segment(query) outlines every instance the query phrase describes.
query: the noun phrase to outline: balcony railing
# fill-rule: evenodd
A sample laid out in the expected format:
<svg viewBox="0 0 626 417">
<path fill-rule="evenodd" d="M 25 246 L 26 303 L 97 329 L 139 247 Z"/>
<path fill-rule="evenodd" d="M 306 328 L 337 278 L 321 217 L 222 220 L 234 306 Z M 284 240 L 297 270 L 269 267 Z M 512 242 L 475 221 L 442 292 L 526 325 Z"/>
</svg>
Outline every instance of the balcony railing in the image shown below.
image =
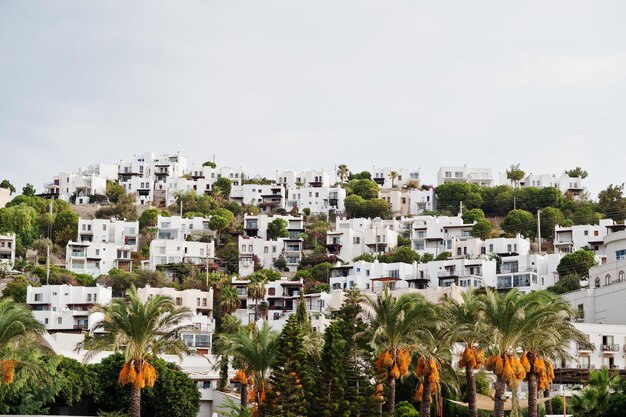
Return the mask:
<svg viewBox="0 0 626 417">
<path fill-rule="evenodd" d="M 603 344 L 602 347 L 602 351 L 605 352 L 618 352 L 620 348 L 619 345 L 620 344 Z"/>
<path fill-rule="evenodd" d="M 592 344 L 585 344 L 577 343 L 577 347 L 578 351 L 590 351 L 595 350 L 595 344 L 591 343 Z"/>
</svg>

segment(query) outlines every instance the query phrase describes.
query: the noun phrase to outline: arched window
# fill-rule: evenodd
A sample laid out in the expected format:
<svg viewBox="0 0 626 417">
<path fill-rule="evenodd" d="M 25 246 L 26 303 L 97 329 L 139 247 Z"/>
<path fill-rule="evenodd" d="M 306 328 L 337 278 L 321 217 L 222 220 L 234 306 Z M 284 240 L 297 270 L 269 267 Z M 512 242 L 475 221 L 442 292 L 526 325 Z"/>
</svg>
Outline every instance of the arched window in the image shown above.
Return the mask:
<svg viewBox="0 0 626 417">
<path fill-rule="evenodd" d="M 618 274 L 618 282 L 623 282 L 625 278 L 625 274 L 623 270 L 620 270 Z"/>
<path fill-rule="evenodd" d="M 600 278 L 598 277 L 596 277 L 595 282 L 595 287 L 598 288 L 600 287 Z"/>
<path fill-rule="evenodd" d="M 609 274 L 608 273 L 605 277 L 605 285 L 611 285 L 611 275 Z"/>
</svg>

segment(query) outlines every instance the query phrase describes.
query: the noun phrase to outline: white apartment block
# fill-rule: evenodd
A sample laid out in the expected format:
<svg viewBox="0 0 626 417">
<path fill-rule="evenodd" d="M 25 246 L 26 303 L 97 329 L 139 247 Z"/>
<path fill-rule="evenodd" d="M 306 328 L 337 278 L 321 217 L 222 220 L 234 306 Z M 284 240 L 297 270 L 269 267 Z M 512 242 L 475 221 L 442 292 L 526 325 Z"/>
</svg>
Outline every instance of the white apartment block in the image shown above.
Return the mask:
<svg viewBox="0 0 626 417">
<path fill-rule="evenodd" d="M 92 171 L 85 171 L 79 169 L 73 172 L 62 172 L 54 177 L 52 183 L 44 184 L 45 191 L 42 196 L 53 199 L 61 199 L 65 201 L 69 201 L 74 194 L 76 204 L 88 204 L 91 196 L 98 194 L 103 196 L 106 191 L 107 177 L 99 175 Z M 116 165 L 110 165 L 113 169 Z"/>
<path fill-rule="evenodd" d="M 329 173 L 322 169 L 323 170 L 292 171 L 285 171 L 277 173 L 277 179 L 276 184 L 281 185 L 289 189 L 304 187 L 305 188 L 313 188 L 328 187 L 332 186 Z"/>
<path fill-rule="evenodd" d="M 78 238 L 77 242 L 84 243 L 114 243 L 121 246 L 128 246 L 132 251 L 136 251 L 138 246 L 139 230 L 139 225 L 138 221 L 129 221 L 110 219 L 87 219 L 79 218 L 78 225 Z"/>
<path fill-rule="evenodd" d="M 255 322 L 255 314 L 257 319 L 256 323 L 260 328 L 265 320 L 273 330 L 280 332 L 285 325 L 290 315 L 296 311 L 300 302 L 300 294 L 303 288 L 302 280 L 291 281 L 284 277 L 266 284 L 266 295 L 264 299 L 258 301 L 248 297 L 248 290 L 249 280 L 233 278 L 232 285 L 236 288 L 240 301 L 240 308 L 234 313 L 244 326 Z M 342 293 L 325 293 L 303 294 L 304 299 L 311 324 L 315 330 L 323 332 L 330 322 L 330 309 L 339 309 L 343 299 Z"/>
<path fill-rule="evenodd" d="M 510 238 L 500 237 L 502 238 L 491 238 L 484 241 L 481 253 L 488 256 L 492 254 L 503 256 L 513 256 L 518 255 L 525 256 L 530 254 L 530 241 L 518 234 L 517 236 Z"/>
<path fill-rule="evenodd" d="M 73 286 L 65 284 L 63 285 L 46 285 L 39 287 L 27 286 L 26 304 L 33 312 L 34 317 L 43 324 L 48 332 L 79 332 L 91 330 L 95 324 L 103 320 L 103 313 L 90 313 L 90 308 L 97 304 L 106 305 L 112 300 L 112 289 L 98 285 L 94 287 Z"/>
<path fill-rule="evenodd" d="M 268 240 L 258 237 L 240 236 L 238 241 L 239 249 L 239 273 L 241 277 L 247 276 L 254 272 L 255 262 L 259 263 L 262 268 L 269 269 L 273 269 L 274 261 L 281 257 L 285 259 L 287 266 L 290 271 L 296 271 L 302 259 L 303 241 L 301 238 L 279 238 L 276 240 Z"/>
<path fill-rule="evenodd" d="M 517 289 L 525 293 L 538 290 L 543 290 L 555 284 L 557 275 L 556 270 L 561 258 L 560 254 L 546 254 L 542 255 L 529 253 L 525 255 L 502 255 L 500 258 L 500 264 L 498 267 L 496 281 L 485 281 L 485 285 L 502 290 Z"/>
<path fill-rule="evenodd" d="M 116 243 L 102 242 L 74 242 L 70 240 L 66 247 L 66 269 L 75 273 L 86 274 L 96 277 L 102 274 L 106 274 L 113 269 L 119 269 L 127 271 L 132 271 L 132 252 L 136 251 L 128 245 L 120 245 Z"/>
<path fill-rule="evenodd" d="M 351 265 L 339 265 L 331 270 L 330 281 L 332 290 L 344 290 L 348 288 L 356 288 L 365 292 L 380 292 L 386 287 L 392 290 L 411 288 L 420 289 L 456 286 L 480 288 L 484 286 L 484 281 L 495 281 L 496 271 L 496 261 L 481 259 L 453 259 L 444 261 L 435 261 L 419 264 L 415 262 L 411 264 L 403 263 L 387 263 L 358 261 Z"/>
<path fill-rule="evenodd" d="M 191 179 L 199 184 L 204 184 L 209 185 L 209 189 L 216 180 L 221 177 L 229 179 L 232 186 L 237 186 L 241 185 L 243 175 L 243 171 L 239 168 L 235 169 L 228 167 L 219 167 L 213 168 L 209 166 L 205 166 L 199 167 L 193 166 L 189 172 Z"/>
<path fill-rule="evenodd" d="M 554 243 L 555 250 L 562 254 L 569 254 L 586 247 L 595 252 L 597 262 L 601 262 L 606 255 L 604 244 L 604 239 L 608 232 L 609 228 L 615 226 L 615 222 L 611 219 L 600 219 L 599 225 L 575 225 L 567 227 L 555 226 Z"/>
<path fill-rule="evenodd" d="M 419 216 L 408 219 L 411 223 L 411 231 L 412 247 L 418 254 L 423 255 L 428 252 L 435 257 L 444 252 L 450 252 L 453 256 L 457 256 L 458 251 L 457 247 L 462 246 L 461 252 L 458 256 L 478 257 L 481 253 L 479 239 L 474 239 L 471 235 L 473 224 L 464 224 L 463 219 L 459 216 L 455 217 L 443 216 Z M 468 243 L 463 245 L 464 241 Z"/>
<path fill-rule="evenodd" d="M 396 220 L 383 220 L 379 218 L 372 219 L 358 218 L 349 219 L 337 218 L 334 231 L 329 231 L 326 236 L 326 247 L 329 254 L 338 256 L 341 259 L 348 262 L 361 255 L 366 253 L 371 254 L 376 254 L 383 253 L 396 247 L 401 226 L 400 222 Z"/>
<path fill-rule="evenodd" d="M 382 188 L 404 187 L 410 185 L 413 187 L 420 187 L 420 171 L 417 169 L 413 170 L 405 169 L 395 169 L 388 167 L 378 167 L 374 166 L 372 172 L 372 180 L 378 184 Z M 395 171 L 396 175 L 392 181 L 391 173 Z"/>
<path fill-rule="evenodd" d="M 15 234 L 7 234 L 5 235 L 0 235 L 0 269 L 4 269 L 9 270 L 13 268 L 15 263 L 16 238 Z"/>
<path fill-rule="evenodd" d="M 231 186 L 238 186 L 242 184 L 243 172 L 239 169 L 234 169 L 227 167 L 218 167 L 214 168 L 207 166 L 203 167 L 192 167 L 190 171 L 183 177 L 171 178 L 165 183 L 155 183 L 155 199 L 165 200 L 169 206 L 175 203 L 177 194 L 181 193 L 192 192 L 199 194 L 211 195 L 213 189 L 213 185 L 217 179 L 222 177 L 226 178 L 231 182 Z"/>
<path fill-rule="evenodd" d="M 0 187 L 0 208 L 4 208 L 11 198 L 11 193 L 9 189 Z"/>
<path fill-rule="evenodd" d="M 281 219 L 285 221 L 287 226 L 287 230 L 291 239 L 298 239 L 304 231 L 304 216 L 276 215 L 270 216 L 265 214 L 253 215 L 246 214 L 244 217 L 244 234 L 248 237 L 259 237 L 263 239 L 268 239 L 267 229 L 270 223 L 277 219 Z"/>
<path fill-rule="evenodd" d="M 388 189 L 380 189 L 378 197 L 386 201 L 390 206 L 393 215 L 419 215 L 426 211 L 432 211 L 436 209 L 436 202 L 434 189 L 423 190 L 421 189 L 405 189 L 392 188 Z"/>
<path fill-rule="evenodd" d="M 204 235 L 214 236 L 214 231 L 210 230 L 209 226 L 210 216 L 206 218 L 202 217 L 185 218 L 180 216 L 175 216 L 167 217 L 158 215 L 156 227 L 157 227 L 156 238 L 158 239 L 181 240 L 186 240 L 190 236 L 198 237 Z"/>
<path fill-rule="evenodd" d="M 280 185 L 270 185 L 246 184 L 245 185 L 235 186 L 231 187 L 230 200 L 238 203 L 242 205 L 251 205 L 258 206 L 262 212 L 271 212 L 280 209 L 285 209 L 286 205 L 286 190 Z"/>
<path fill-rule="evenodd" d="M 149 266 L 150 270 L 156 270 L 159 265 L 166 265 L 176 263 L 188 262 L 204 268 L 208 262 L 215 258 L 214 242 L 202 242 L 168 239 L 153 239 L 150 244 L 150 251 Z"/>
<path fill-rule="evenodd" d="M 291 211 L 295 207 L 300 212 L 307 208 L 314 214 L 327 213 L 332 210 L 342 212 L 345 210 L 344 202 L 346 195 L 346 190 L 340 187 L 324 187 L 312 187 L 288 188 L 287 193 L 287 211 Z"/>
<path fill-rule="evenodd" d="M 142 302 L 146 302 L 151 298 L 157 295 L 165 296 L 170 298 L 174 301 L 176 306 L 189 308 L 193 314 L 191 320 L 180 323 L 180 325 L 191 327 L 181 333 L 181 337 L 188 347 L 193 348 L 200 353 L 207 354 L 211 352 L 212 342 L 212 336 L 215 331 L 215 322 L 213 316 L 213 290 L 207 291 L 202 291 L 198 289 L 189 289 L 181 291 L 168 287 L 154 288 L 149 286 L 138 289 L 137 293 Z"/>
<path fill-rule="evenodd" d="M 522 187 L 534 187 L 538 188 L 551 187 L 559 189 L 563 193 L 569 192 L 575 195 L 580 194 L 584 189 L 584 179 L 580 177 L 571 177 L 564 173 L 558 176 L 555 174 L 534 174 L 530 173 L 525 178 L 520 181 L 519 186 Z M 515 186 L 507 177 L 506 172 L 500 173 L 500 183 Z"/>
<path fill-rule="evenodd" d="M 581 322 L 573 324 L 575 328 L 585 334 L 591 346 L 580 344 L 573 342 L 570 344 L 569 353 L 571 357 L 564 363 L 560 364 L 562 368 L 599 369 L 604 368 L 625 370 L 626 366 L 625 351 L 626 353 L 626 325 L 606 324 Z"/>
<path fill-rule="evenodd" d="M 489 187 L 495 184 L 490 168 L 470 168 L 466 166 L 461 167 L 441 167 L 438 172 L 437 181 L 437 185 L 441 185 L 447 183 L 469 183 L 476 184 L 482 187 Z"/>
</svg>

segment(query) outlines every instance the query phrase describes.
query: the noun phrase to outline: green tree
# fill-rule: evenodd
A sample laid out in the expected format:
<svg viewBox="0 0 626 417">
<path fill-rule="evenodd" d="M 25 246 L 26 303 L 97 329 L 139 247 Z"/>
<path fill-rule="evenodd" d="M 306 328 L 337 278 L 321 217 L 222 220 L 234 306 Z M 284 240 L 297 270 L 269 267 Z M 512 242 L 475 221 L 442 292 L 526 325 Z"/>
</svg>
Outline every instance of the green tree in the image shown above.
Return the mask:
<svg viewBox="0 0 626 417">
<path fill-rule="evenodd" d="M 58 213 L 54 216 L 54 224 L 53 228 L 54 236 L 54 242 L 61 247 L 65 247 L 69 240 L 76 239 L 78 232 L 78 215 L 70 210 L 65 210 Z"/>
<path fill-rule="evenodd" d="M 489 220 L 485 219 L 478 219 L 472 228 L 472 233 L 471 231 L 472 236 L 480 238 L 484 240 L 489 238 L 493 229 L 493 225 Z"/>
<path fill-rule="evenodd" d="M 36 355 L 44 350 L 38 340 L 39 336 L 44 333 L 44 326 L 35 319 L 31 310 L 23 304 L 19 304 L 8 298 L 2 298 L 0 302 L 0 371 L 5 385 L 13 382 L 16 369 L 23 369 L 39 378 L 47 378 L 43 369 L 36 361 Z"/>
<path fill-rule="evenodd" d="M 501 225 L 502 228 L 508 236 L 513 236 L 518 233 L 525 237 L 532 237 L 536 226 L 536 222 L 532 214 L 528 211 L 517 209 L 518 210 L 513 210 L 506 216 Z"/>
<path fill-rule="evenodd" d="M 116 204 L 119 202 L 122 196 L 126 195 L 126 191 L 124 187 L 116 181 L 107 180 L 105 194 L 111 203 Z"/>
<path fill-rule="evenodd" d="M 162 213 L 158 209 L 154 208 L 150 208 L 143 211 L 143 212 L 139 217 L 138 222 L 139 220 L 139 230 L 144 231 L 149 227 L 157 227 L 157 222 L 158 216 Z"/>
<path fill-rule="evenodd" d="M 288 224 L 286 220 L 281 218 L 276 218 L 268 224 L 267 229 L 267 236 L 268 240 L 276 240 L 281 237 L 288 237 L 289 233 L 287 229 Z"/>
<path fill-rule="evenodd" d="M 255 305 L 255 323 L 258 319 L 258 306 L 259 302 L 264 301 L 267 291 L 266 285 L 268 280 L 261 274 L 258 274 L 262 276 L 258 278 L 253 277 L 253 274 L 247 277 L 252 281 L 248 284 L 248 298 L 252 299 Z"/>
<path fill-rule="evenodd" d="M 391 188 L 395 188 L 395 181 L 398 177 L 399 175 L 397 171 L 392 171 L 389 173 L 389 177 L 391 180 Z"/>
<path fill-rule="evenodd" d="M 512 164 L 508 170 L 506 172 L 507 178 L 512 182 L 510 183 L 516 187 L 519 187 L 520 181 L 525 178 L 525 173 L 521 168 L 520 170 L 520 165 L 519 163 L 517 164 Z"/>
<path fill-rule="evenodd" d="M 36 192 L 36 191 L 33 185 L 29 183 L 27 183 L 22 189 L 22 194 L 28 197 L 34 197 Z"/>
<path fill-rule="evenodd" d="M 545 207 L 541 212 L 541 236 L 545 239 L 552 240 L 554 237 L 555 226 L 559 225 L 564 226 L 565 220 L 564 216 L 560 209 L 552 207 Z"/>
<path fill-rule="evenodd" d="M 235 287 L 229 285 L 222 288 L 219 297 L 219 302 L 220 308 L 222 312 L 227 314 L 231 314 L 239 308 L 241 304 L 241 301 Z"/>
<path fill-rule="evenodd" d="M 61 403 L 68 406 L 79 403 L 84 399 L 96 397 L 100 395 L 97 375 L 92 367 L 86 366 L 73 359 L 58 355 L 56 368 L 55 383 L 58 390 L 57 397 L 57 403 Z"/>
<path fill-rule="evenodd" d="M 343 337 L 340 321 L 335 321 L 325 330 L 324 337 L 324 344 L 318 371 L 319 375 L 316 382 L 316 394 L 314 407 L 316 415 L 331 417 L 341 415 L 346 415 L 349 403 L 346 398 L 347 382 L 347 372 L 346 368 L 347 362 L 344 354 L 348 348 L 348 341 Z"/>
<path fill-rule="evenodd" d="M 216 239 L 217 247 L 221 247 L 221 237 L 222 233 L 228 229 L 230 225 L 229 220 L 219 215 L 212 215 L 209 221 L 209 229 L 210 229 L 216 232 Z"/>
<path fill-rule="evenodd" d="M 402 401 L 396 404 L 395 413 L 395 417 L 419 417 L 419 413 L 408 401 Z"/>
<path fill-rule="evenodd" d="M 225 268 L 228 273 L 238 273 L 239 263 L 239 252 L 238 245 L 234 242 L 230 242 L 226 244 L 221 248 L 217 250 L 217 256 L 221 265 Z"/>
<path fill-rule="evenodd" d="M 154 359 L 158 354 L 174 354 L 182 358 L 183 353 L 192 353 L 180 337 L 179 333 L 188 327 L 180 324 L 194 316 L 188 308 L 176 306 L 171 298 L 159 295 L 154 296 L 146 302 L 142 302 L 134 286 L 127 293 L 127 299 L 115 299 L 105 306 L 96 305 L 92 308 L 92 312 L 104 314 L 104 319 L 95 325 L 93 336 L 87 337 L 78 345 L 76 349 L 87 349 L 87 358 L 104 351 L 124 352 L 124 365 L 119 374 L 119 383 L 131 385 L 131 404 L 130 409 L 132 417 L 141 417 L 141 389 L 154 386 L 157 376 L 153 365 Z"/>
<path fill-rule="evenodd" d="M 438 203 L 438 208 L 448 210 L 455 215 L 459 212 L 461 201 L 465 209 L 470 209 L 482 207 L 483 200 L 480 187 L 476 184 L 460 183 L 447 183 L 436 187 L 435 191 Z"/>
<path fill-rule="evenodd" d="M 340 164 L 337 168 L 337 175 L 339 179 L 340 182 L 345 182 L 348 178 L 350 171 L 346 164 Z"/>
<path fill-rule="evenodd" d="M 606 416 L 611 398 L 615 393 L 615 389 L 620 386 L 620 378 L 619 374 L 611 375 L 607 369 L 604 369 L 596 371 L 592 370 L 589 377 L 589 384 L 584 388 L 580 394 L 575 394 L 572 399 L 571 407 L 576 417 L 587 417 Z"/>
<path fill-rule="evenodd" d="M 214 169 L 218 166 L 213 162 L 211 161 L 205 161 L 202 166 L 205 167 L 207 166 Z"/>
<path fill-rule="evenodd" d="M 604 190 L 599 193 L 598 198 L 598 208 L 599 212 L 603 213 L 605 218 L 610 218 L 619 223 L 623 223 L 626 216 L 626 200 L 623 195 L 624 184 L 615 186 L 612 184 Z"/>
<path fill-rule="evenodd" d="M 467 224 L 483 219 L 485 219 L 485 215 L 482 209 L 478 208 L 474 208 L 474 209 L 464 211 L 461 217 L 462 217 L 464 223 Z"/>
<path fill-rule="evenodd" d="M 267 394 L 266 411 L 266 416 L 277 416 L 294 417 L 307 415 L 308 407 L 305 391 L 305 379 L 309 377 L 307 362 L 308 358 L 304 344 L 303 332 L 298 320 L 297 315 L 293 314 L 289 318 L 277 342 L 270 380 L 270 389 Z"/>
<path fill-rule="evenodd" d="M 254 391 L 254 399 L 259 408 L 260 415 L 263 415 L 267 384 L 272 362 L 276 353 L 278 335 L 271 330 L 266 321 L 260 329 L 255 327 L 251 329 L 240 327 L 236 333 L 227 335 L 225 337 L 224 351 L 235 359 L 238 363 L 242 364 L 245 374 L 253 379 Z M 247 405 L 247 398 L 244 399 L 243 388 L 241 402 L 243 406 Z"/>
<path fill-rule="evenodd" d="M 563 201 L 563 195 L 561 191 L 557 188 L 553 187 L 544 187 L 538 190 L 537 197 L 537 207 L 528 207 L 528 209 L 537 208 L 541 208 L 552 207 L 557 208 L 561 206 Z"/>
<path fill-rule="evenodd" d="M 361 179 L 357 180 L 353 180 L 349 181 L 348 185 L 349 189 L 351 195 L 356 195 L 361 197 L 365 200 L 373 199 L 378 197 L 379 187 L 373 180 L 369 179 Z"/>
<path fill-rule="evenodd" d="M 602 216 L 594 210 L 591 205 L 582 205 L 576 209 L 572 215 L 572 220 L 575 225 L 584 225 L 588 224 L 595 225 L 599 224 L 599 221 Z"/>
<path fill-rule="evenodd" d="M 16 277 L 11 281 L 7 283 L 5 287 L 2 291 L 2 299 L 10 298 L 16 302 L 22 304 L 26 304 L 27 287 L 30 283 L 26 281 L 26 278 L 22 275 Z"/>
<path fill-rule="evenodd" d="M 105 206 L 96 211 L 95 216 L 97 218 L 109 218 L 113 217 L 121 220 L 132 221 L 136 221 L 138 217 L 137 211 L 135 203 L 136 197 L 134 194 L 126 194 L 119 196 L 117 203 L 112 206 Z"/>
<path fill-rule="evenodd" d="M 577 290 L 581 288 L 580 282 L 581 280 L 579 274 L 575 273 L 569 273 L 560 277 L 557 283 L 551 287 L 546 288 L 548 289 L 546 290 L 556 294 L 561 294 L 572 291 Z"/>
<path fill-rule="evenodd" d="M 572 274 L 576 274 L 583 279 L 589 278 L 589 269 L 595 265 L 595 259 L 594 252 L 586 249 L 582 249 L 562 257 L 557 268 L 558 276 L 563 276 Z"/>
<path fill-rule="evenodd" d="M 1 182 L 0 183 L 0 188 L 10 189 L 10 194 L 11 195 L 16 192 L 16 190 L 14 186 L 6 179 L 5 179 Z"/>
<path fill-rule="evenodd" d="M 227 178 L 223 177 L 218 177 L 212 186 L 212 195 L 217 196 L 225 200 L 227 200 L 229 197 L 232 185 L 231 181 Z"/>
<path fill-rule="evenodd" d="M 39 231 L 37 219 L 37 212 L 34 208 L 22 203 L 22 204 L 10 206 L 0 209 L 0 233 L 12 233 L 16 234 L 16 255 L 21 256 L 25 254 L 26 249 L 39 235 Z"/>
<path fill-rule="evenodd" d="M 580 178 L 584 179 L 588 176 L 588 172 L 582 168 L 578 166 L 573 169 L 567 170 L 564 172 L 571 178 L 576 178 L 580 177 Z"/>
<path fill-rule="evenodd" d="M 356 180 L 360 180 L 367 179 L 371 180 L 371 173 L 367 171 L 362 171 L 362 172 L 354 174 L 351 173 L 348 178 L 349 181 Z"/>
</svg>

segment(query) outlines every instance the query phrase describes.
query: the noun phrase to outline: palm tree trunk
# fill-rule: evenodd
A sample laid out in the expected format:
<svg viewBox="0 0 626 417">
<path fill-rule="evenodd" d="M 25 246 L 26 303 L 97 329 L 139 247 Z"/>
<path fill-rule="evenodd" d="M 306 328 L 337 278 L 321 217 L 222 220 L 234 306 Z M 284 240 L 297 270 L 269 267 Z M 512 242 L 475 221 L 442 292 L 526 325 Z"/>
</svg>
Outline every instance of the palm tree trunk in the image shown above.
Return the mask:
<svg viewBox="0 0 626 417">
<path fill-rule="evenodd" d="M 527 374 L 528 378 L 528 417 L 538 417 L 538 412 L 537 395 L 538 387 L 537 374 L 534 372 L 530 372 Z"/>
<path fill-rule="evenodd" d="M 387 409 L 389 416 L 393 417 L 395 412 L 395 390 L 396 380 L 393 378 L 389 378 L 388 383 L 389 392 L 388 395 L 388 400 Z"/>
<path fill-rule="evenodd" d="M 241 394 L 240 401 L 242 408 L 243 408 L 247 407 L 248 403 L 248 388 L 247 384 L 243 384 L 242 382 L 241 389 Z"/>
<path fill-rule="evenodd" d="M 545 402 L 546 414 L 553 414 L 552 410 L 552 406 L 551 399 L 549 399 L 549 400 Z M 549 389 L 547 389 L 543 391 L 543 394 L 544 398 L 550 398 L 550 393 Z"/>
<path fill-rule="evenodd" d="M 472 368 L 468 365 L 466 365 L 466 377 L 467 385 L 468 401 L 469 417 L 477 417 L 478 413 L 477 414 L 476 393 L 476 382 L 474 373 Z"/>
<path fill-rule="evenodd" d="M 420 405 L 420 409 L 419 416 L 422 417 L 430 417 L 431 413 L 431 384 L 428 380 L 428 377 L 425 373 L 424 378 L 423 389 L 422 400 Z"/>
<path fill-rule="evenodd" d="M 495 392 L 494 413 L 494 417 L 504 417 L 504 402 L 503 398 L 505 391 L 505 382 L 501 376 L 497 376 L 495 387 Z"/>
<path fill-rule="evenodd" d="M 133 384 L 131 384 L 131 417 L 141 417 L 141 389 Z"/>
</svg>

